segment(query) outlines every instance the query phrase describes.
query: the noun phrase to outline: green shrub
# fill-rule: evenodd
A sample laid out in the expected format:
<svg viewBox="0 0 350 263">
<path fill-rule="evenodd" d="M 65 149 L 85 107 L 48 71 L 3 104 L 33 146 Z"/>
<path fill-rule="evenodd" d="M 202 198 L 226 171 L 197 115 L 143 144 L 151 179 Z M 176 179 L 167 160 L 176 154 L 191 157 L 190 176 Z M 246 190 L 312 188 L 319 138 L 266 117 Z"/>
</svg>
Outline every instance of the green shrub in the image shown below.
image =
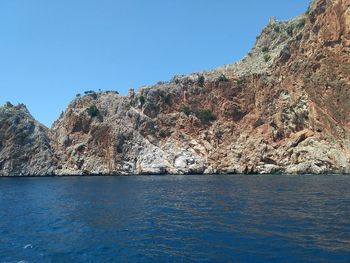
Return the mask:
<svg viewBox="0 0 350 263">
<path fill-rule="evenodd" d="M 237 79 L 237 85 L 241 87 L 242 86 L 244 85 L 246 81 L 245 78 L 241 77 L 238 81 Z"/>
<path fill-rule="evenodd" d="M 168 104 L 170 104 L 171 100 L 171 98 L 170 94 L 166 94 L 163 92 L 164 93 L 160 93 L 160 96 L 163 102 L 163 103 Z"/>
<path fill-rule="evenodd" d="M 192 113 L 192 110 L 187 106 L 183 106 L 180 111 L 184 113 L 188 116 Z"/>
<path fill-rule="evenodd" d="M 202 75 L 201 74 L 198 78 L 197 82 L 199 87 L 203 87 L 205 83 L 205 77 Z"/>
<path fill-rule="evenodd" d="M 276 24 L 275 24 L 273 29 L 274 29 L 275 32 L 278 33 L 280 32 L 280 26 Z"/>
<path fill-rule="evenodd" d="M 96 105 L 92 105 L 94 106 L 90 106 L 87 110 L 88 113 L 90 117 L 95 117 L 99 116 L 100 113 L 98 107 L 97 109 Z"/>
<path fill-rule="evenodd" d="M 89 90 L 90 91 L 85 91 L 84 94 L 87 95 L 91 96 L 93 99 L 97 99 L 97 95 L 95 91 Z"/>
<path fill-rule="evenodd" d="M 254 123 L 253 126 L 255 128 L 262 126 L 265 122 L 264 119 L 263 120 L 260 116 Z"/>
<path fill-rule="evenodd" d="M 293 25 L 289 25 L 286 29 L 287 34 L 291 36 L 293 35 L 294 28 Z"/>
<path fill-rule="evenodd" d="M 296 37 L 296 40 L 299 41 L 302 39 L 303 35 L 301 32 L 300 35 L 299 33 Z"/>
<path fill-rule="evenodd" d="M 266 54 L 265 56 L 264 54 L 264 61 L 267 62 L 271 60 L 271 56 Z"/>
<path fill-rule="evenodd" d="M 105 91 L 105 93 L 109 94 L 110 93 L 119 95 L 119 92 L 114 90 L 108 90 L 110 91 Z"/>
<path fill-rule="evenodd" d="M 172 132 L 168 129 L 162 129 L 161 131 L 160 129 L 159 135 L 160 137 L 165 138 L 171 135 Z"/>
<path fill-rule="evenodd" d="M 141 103 L 141 106 L 143 106 L 145 102 L 145 98 L 142 94 L 139 98 L 139 102 Z"/>
<path fill-rule="evenodd" d="M 227 82 L 230 80 L 223 74 L 222 73 L 218 79 L 220 82 Z"/>
<path fill-rule="evenodd" d="M 214 115 L 211 110 L 207 109 L 201 109 L 196 112 L 196 116 L 202 123 L 207 124 L 215 120 L 216 119 Z"/>
<path fill-rule="evenodd" d="M 13 107 L 13 104 L 10 102 L 8 100 L 5 104 L 6 107 Z"/>
<path fill-rule="evenodd" d="M 297 24 L 297 27 L 300 29 L 304 27 L 306 22 L 305 18 L 301 19 Z"/>
<path fill-rule="evenodd" d="M 80 97 L 82 95 L 79 93 L 75 95 L 77 96 L 75 97 Z"/>
<path fill-rule="evenodd" d="M 262 49 L 262 53 L 263 51 L 265 53 L 269 51 L 269 48 L 266 46 L 265 45 Z"/>
</svg>

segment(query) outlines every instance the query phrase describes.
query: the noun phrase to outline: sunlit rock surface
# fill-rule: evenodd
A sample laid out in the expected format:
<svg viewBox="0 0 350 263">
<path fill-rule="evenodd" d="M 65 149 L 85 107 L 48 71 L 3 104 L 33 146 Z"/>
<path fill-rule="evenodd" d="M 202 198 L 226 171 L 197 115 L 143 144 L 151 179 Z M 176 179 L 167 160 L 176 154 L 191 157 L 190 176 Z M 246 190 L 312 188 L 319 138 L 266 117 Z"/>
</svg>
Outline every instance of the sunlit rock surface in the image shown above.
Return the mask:
<svg viewBox="0 0 350 263">
<path fill-rule="evenodd" d="M 0 112 L 0 175 L 38 175 L 51 174 L 62 175 L 107 174 L 123 175 L 140 174 L 247 173 L 350 173 L 349 157 L 350 147 L 349 134 L 350 118 L 350 0 L 315 0 L 305 14 L 289 21 L 277 21 L 273 18 L 257 39 L 256 45 L 242 61 L 213 70 L 182 76 L 175 76 L 171 81 L 161 82 L 154 86 L 141 88 L 135 93 L 132 89 L 126 98 L 114 92 L 93 92 L 73 100 L 49 131 L 34 120 L 23 106 L 4 106 Z"/>
</svg>

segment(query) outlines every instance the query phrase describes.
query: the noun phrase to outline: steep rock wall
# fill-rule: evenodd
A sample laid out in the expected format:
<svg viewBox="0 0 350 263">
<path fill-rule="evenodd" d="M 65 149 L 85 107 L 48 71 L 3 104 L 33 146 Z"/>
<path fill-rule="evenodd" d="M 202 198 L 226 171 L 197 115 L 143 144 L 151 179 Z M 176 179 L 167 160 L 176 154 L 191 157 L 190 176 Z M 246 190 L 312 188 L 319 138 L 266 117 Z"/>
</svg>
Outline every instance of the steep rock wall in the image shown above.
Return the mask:
<svg viewBox="0 0 350 263">
<path fill-rule="evenodd" d="M 12 108 L 7 106 L 1 109 L 1 139 L 0 166 L 2 175 L 33 174 L 81 175 L 86 174 L 156 174 L 168 173 L 175 174 L 200 173 L 350 173 L 350 162 L 349 113 L 350 105 L 350 0 L 315 0 L 306 13 L 289 21 L 278 21 L 273 18 L 257 39 L 255 46 L 242 61 L 213 70 L 182 76 L 176 76 L 170 81 L 139 89 L 137 93 L 130 91 L 126 98 L 114 92 L 95 92 L 74 99 L 49 131 L 38 124 L 22 106 Z M 32 138 L 24 143 L 16 143 L 23 134 Z M 8 125 L 8 121 L 19 116 L 21 121 Z M 28 122 L 33 122 L 29 132 L 22 126 Z M 27 159 L 32 150 L 35 154 Z"/>
</svg>

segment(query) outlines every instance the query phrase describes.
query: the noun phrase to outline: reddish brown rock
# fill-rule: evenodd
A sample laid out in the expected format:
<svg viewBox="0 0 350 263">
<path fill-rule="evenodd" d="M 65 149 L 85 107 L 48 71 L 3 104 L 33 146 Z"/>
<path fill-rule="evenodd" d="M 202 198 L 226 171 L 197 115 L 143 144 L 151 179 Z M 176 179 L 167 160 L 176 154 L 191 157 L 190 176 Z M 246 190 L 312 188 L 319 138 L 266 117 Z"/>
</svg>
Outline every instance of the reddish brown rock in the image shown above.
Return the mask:
<svg viewBox="0 0 350 263">
<path fill-rule="evenodd" d="M 346 173 L 350 171 L 350 30 L 350 0 L 315 0 L 307 13 L 289 21 L 281 22 L 272 19 L 257 39 L 256 45 L 242 61 L 210 71 L 183 76 L 175 76 L 171 81 L 140 89 L 136 94 L 131 90 L 126 98 L 110 92 L 93 93 L 75 99 L 49 131 L 44 129 L 42 136 L 50 138 L 48 147 L 54 154 L 47 157 L 48 162 L 43 162 L 42 166 L 59 175 L 88 174 L 232 173 Z M 29 162 L 25 171 L 41 171 Z M 3 175 L 13 174 L 19 169 L 9 170 L 2 167 Z M 8 130 L 3 123 L 0 133 L 2 139 Z M 13 137 L 22 133 L 13 125 Z M 36 149 L 40 150 L 44 146 L 39 144 Z M 2 161 L 4 154 L 3 150 L 0 155 Z"/>
</svg>

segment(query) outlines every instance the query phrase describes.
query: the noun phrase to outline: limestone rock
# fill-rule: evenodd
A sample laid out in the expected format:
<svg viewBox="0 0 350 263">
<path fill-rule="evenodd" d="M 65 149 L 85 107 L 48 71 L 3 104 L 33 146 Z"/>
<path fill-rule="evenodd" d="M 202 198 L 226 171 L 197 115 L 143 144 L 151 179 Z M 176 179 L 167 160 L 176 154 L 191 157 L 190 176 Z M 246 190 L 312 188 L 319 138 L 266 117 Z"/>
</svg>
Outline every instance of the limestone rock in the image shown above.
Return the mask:
<svg viewBox="0 0 350 263">
<path fill-rule="evenodd" d="M 55 166 L 55 160 L 48 135 L 48 129 L 33 119 L 26 107 L 22 104 L 15 106 L 7 102 L 6 105 L 0 108 L 0 176 L 9 176 L 14 175 L 18 176 L 35 175 L 50 175 L 54 174 Z"/>
<path fill-rule="evenodd" d="M 23 105 L 15 106 L 9 103 L 0 109 L 0 175 L 44 175 L 48 174 L 67 175 L 102 174 L 125 175 L 139 174 L 242 173 L 350 173 L 350 167 L 350 11 L 350 0 L 315 0 L 307 13 L 289 21 L 278 21 L 273 18 L 257 39 L 255 46 L 242 61 L 213 70 L 178 76 L 167 82 L 160 82 L 153 86 L 140 88 L 136 93 L 131 89 L 125 98 L 116 92 L 90 92 L 73 100 L 49 130 L 34 120 Z"/>
</svg>

